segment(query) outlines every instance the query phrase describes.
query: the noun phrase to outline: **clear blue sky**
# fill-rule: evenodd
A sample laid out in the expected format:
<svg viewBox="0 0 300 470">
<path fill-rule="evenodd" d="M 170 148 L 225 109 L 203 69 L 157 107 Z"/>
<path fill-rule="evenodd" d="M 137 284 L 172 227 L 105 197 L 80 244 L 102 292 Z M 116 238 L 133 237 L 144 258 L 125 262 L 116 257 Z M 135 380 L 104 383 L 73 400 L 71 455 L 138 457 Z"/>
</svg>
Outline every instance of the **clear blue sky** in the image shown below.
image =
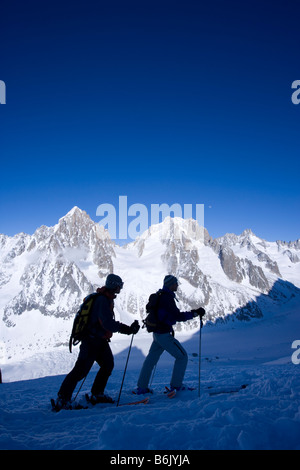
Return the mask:
<svg viewBox="0 0 300 470">
<path fill-rule="evenodd" d="M 298 0 L 192 1 L 136 0 L 61 1 L 4 0 L 1 5 L 0 34 L 0 79 L 6 82 L 6 105 L 0 105 L 0 146 L 1 168 L 0 207 L 0 233 L 11 235 L 23 231 L 31 233 L 42 224 L 52 225 L 75 205 L 86 210 L 96 222 L 96 208 L 103 203 L 117 204 L 119 195 L 128 195 L 128 204 L 180 203 L 205 204 L 205 225 L 213 237 L 250 228 L 261 238 L 292 240 L 300 237 L 299 211 L 300 107 L 291 103 L 292 81 L 299 79 L 300 9 Z"/>
</svg>

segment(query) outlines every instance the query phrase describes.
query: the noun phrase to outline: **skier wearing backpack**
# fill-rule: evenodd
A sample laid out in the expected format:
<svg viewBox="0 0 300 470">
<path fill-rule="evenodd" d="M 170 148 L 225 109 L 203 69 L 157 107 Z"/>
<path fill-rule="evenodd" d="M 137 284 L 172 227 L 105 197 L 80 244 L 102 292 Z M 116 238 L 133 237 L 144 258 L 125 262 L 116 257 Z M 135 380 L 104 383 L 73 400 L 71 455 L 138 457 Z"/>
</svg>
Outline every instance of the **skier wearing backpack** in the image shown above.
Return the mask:
<svg viewBox="0 0 300 470">
<path fill-rule="evenodd" d="M 175 293 L 178 287 L 178 281 L 176 277 L 168 274 L 164 279 L 163 289 L 159 291 L 159 298 L 157 312 L 157 324 L 153 336 L 153 341 L 148 354 L 143 364 L 138 380 L 136 394 L 142 394 L 151 392 L 148 386 L 152 372 L 164 350 L 174 357 L 175 359 L 170 385 L 170 390 L 178 390 L 183 389 L 182 384 L 188 360 L 187 353 L 178 340 L 174 336 L 173 326 L 179 321 L 187 321 L 199 315 L 201 320 L 206 311 L 202 308 L 188 312 L 180 312 L 175 302 L 176 297 Z"/>
<path fill-rule="evenodd" d="M 114 402 L 111 398 L 103 393 L 114 366 L 114 358 L 109 343 L 111 337 L 114 332 L 118 332 L 129 335 L 137 333 L 140 327 L 137 321 L 133 322 L 131 327 L 115 320 L 114 315 L 114 299 L 123 287 L 123 282 L 121 278 L 113 273 L 107 276 L 106 282 L 104 287 L 97 289 L 98 295 L 95 299 L 91 309 L 90 317 L 86 336 L 82 339 L 78 358 L 74 367 L 71 371 L 65 378 L 61 385 L 55 405 L 57 409 L 65 409 L 72 408 L 71 401 L 72 394 L 78 382 L 86 377 L 95 361 L 99 364 L 100 368 L 97 374 L 91 389 L 91 402 L 95 404 L 101 402 Z"/>
</svg>

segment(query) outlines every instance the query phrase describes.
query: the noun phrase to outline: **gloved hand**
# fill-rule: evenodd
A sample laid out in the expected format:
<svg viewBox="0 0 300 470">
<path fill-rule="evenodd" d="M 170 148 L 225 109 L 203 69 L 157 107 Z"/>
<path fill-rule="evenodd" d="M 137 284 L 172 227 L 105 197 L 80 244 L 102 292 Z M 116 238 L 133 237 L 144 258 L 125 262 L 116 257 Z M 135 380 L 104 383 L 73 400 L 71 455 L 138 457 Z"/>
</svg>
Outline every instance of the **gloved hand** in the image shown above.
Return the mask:
<svg viewBox="0 0 300 470">
<path fill-rule="evenodd" d="M 119 331 L 120 333 L 129 335 L 134 334 L 135 334 L 139 331 L 140 327 L 138 322 L 136 319 L 130 326 L 123 324 L 121 324 Z"/>
<path fill-rule="evenodd" d="M 131 334 L 135 334 L 139 331 L 140 327 L 140 326 L 137 320 L 136 320 L 131 324 L 130 328 L 131 330 Z"/>
<path fill-rule="evenodd" d="M 201 307 L 195 310 L 194 311 L 194 317 L 199 316 L 200 316 L 200 319 L 202 319 L 202 318 L 205 314 L 206 313 L 205 310 L 206 309 L 204 309 Z"/>
</svg>

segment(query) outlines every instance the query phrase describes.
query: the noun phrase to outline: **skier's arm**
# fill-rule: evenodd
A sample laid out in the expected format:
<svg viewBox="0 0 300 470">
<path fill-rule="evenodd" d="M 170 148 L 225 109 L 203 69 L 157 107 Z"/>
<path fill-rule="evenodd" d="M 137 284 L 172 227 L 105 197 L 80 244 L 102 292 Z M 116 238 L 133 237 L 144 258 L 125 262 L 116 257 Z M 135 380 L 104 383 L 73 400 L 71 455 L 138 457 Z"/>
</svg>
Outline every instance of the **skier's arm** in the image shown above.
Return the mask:
<svg viewBox="0 0 300 470">
<path fill-rule="evenodd" d="M 194 313 L 192 311 L 190 312 L 181 312 L 176 305 L 175 300 L 170 301 L 169 298 L 167 304 L 165 299 L 162 299 L 158 314 L 161 321 L 164 323 L 172 326 L 173 325 L 177 322 L 190 320 L 194 317 Z"/>
<path fill-rule="evenodd" d="M 96 300 L 100 302 L 96 306 L 98 309 L 98 320 L 100 324 L 103 329 L 112 333 L 119 332 L 123 334 L 136 334 L 139 330 L 139 325 L 137 321 L 133 322 L 132 325 L 128 326 L 114 319 L 109 303 L 105 297 L 101 296 Z"/>
</svg>

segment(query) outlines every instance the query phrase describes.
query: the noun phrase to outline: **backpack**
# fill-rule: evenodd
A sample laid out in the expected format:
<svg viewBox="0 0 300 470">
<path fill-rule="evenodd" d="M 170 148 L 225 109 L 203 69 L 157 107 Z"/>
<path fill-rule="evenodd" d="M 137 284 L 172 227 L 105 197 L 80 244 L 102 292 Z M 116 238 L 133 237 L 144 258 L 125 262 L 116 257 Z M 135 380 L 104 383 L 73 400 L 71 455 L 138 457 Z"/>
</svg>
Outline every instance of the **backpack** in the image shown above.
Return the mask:
<svg viewBox="0 0 300 470">
<path fill-rule="evenodd" d="M 87 296 L 84 300 L 75 316 L 73 324 L 72 331 L 69 342 L 69 349 L 72 353 L 72 345 L 76 346 L 76 345 L 82 341 L 87 334 L 88 330 L 88 324 L 93 303 L 96 298 L 101 294 L 96 292 Z"/>
<path fill-rule="evenodd" d="M 157 329 L 159 325 L 158 316 L 157 314 L 159 305 L 160 298 L 162 294 L 162 291 L 157 291 L 159 292 L 154 293 L 149 296 L 148 302 L 146 305 L 146 311 L 148 314 L 144 320 L 143 321 L 143 328 L 145 327 L 147 330 L 147 332 L 155 332 Z"/>
</svg>

